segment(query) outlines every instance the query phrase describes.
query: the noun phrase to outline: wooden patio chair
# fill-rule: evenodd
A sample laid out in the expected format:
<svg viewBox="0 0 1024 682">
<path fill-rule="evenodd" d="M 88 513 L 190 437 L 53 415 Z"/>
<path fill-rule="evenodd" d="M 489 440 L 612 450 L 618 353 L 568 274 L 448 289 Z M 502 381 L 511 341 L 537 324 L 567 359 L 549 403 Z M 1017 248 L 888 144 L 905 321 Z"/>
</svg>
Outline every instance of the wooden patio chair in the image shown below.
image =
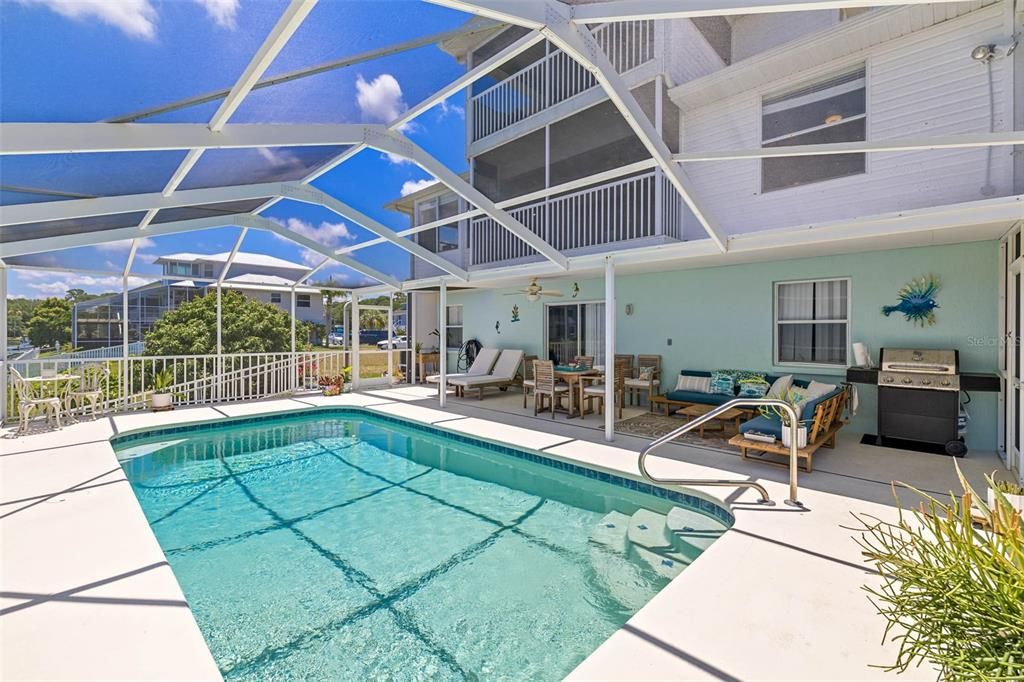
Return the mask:
<svg viewBox="0 0 1024 682">
<path fill-rule="evenodd" d="M 627 363 L 626 377 L 634 377 L 634 356 L 631 354 L 615 354 L 614 359 L 616 364 L 622 361 Z"/>
<path fill-rule="evenodd" d="M 61 429 L 61 398 L 56 396 L 48 397 L 36 397 L 31 385 L 16 369 L 10 368 L 10 376 L 17 399 L 17 406 L 19 417 L 19 432 L 23 433 L 28 430 L 29 424 L 32 417 L 32 413 L 38 410 L 45 412 L 48 424 L 52 420 L 56 422 L 57 427 Z"/>
<path fill-rule="evenodd" d="M 629 394 L 630 404 L 640 404 L 640 395 L 646 391 L 648 402 L 652 396 L 657 395 L 660 387 L 661 361 L 661 355 L 642 355 L 637 355 L 637 365 L 635 376 L 626 380 L 625 388 Z"/>
<path fill-rule="evenodd" d="M 586 369 L 592 369 L 594 365 L 594 356 L 586 355 L 579 355 L 574 357 L 573 363 L 578 367 Z"/>
<path fill-rule="evenodd" d="M 537 355 L 528 355 L 524 357 L 524 362 L 522 366 L 523 380 L 522 378 L 521 386 L 523 393 L 523 408 L 527 409 L 527 397 L 529 393 L 533 391 L 535 384 L 533 369 L 533 362 L 539 359 Z"/>
<path fill-rule="evenodd" d="M 90 415 L 95 418 L 97 414 L 97 406 L 103 400 L 105 384 L 110 376 L 110 370 L 106 364 L 96 363 L 90 363 L 82 367 L 80 373 L 81 377 L 78 387 L 69 389 L 64 399 L 64 409 L 70 415 L 74 405 L 84 413 L 87 404 Z"/>
<path fill-rule="evenodd" d="M 534 382 L 534 416 L 544 409 L 544 399 L 548 399 L 552 419 L 554 419 L 556 406 L 560 406 L 563 397 L 568 395 L 569 387 L 563 383 L 556 381 L 554 374 L 554 362 L 535 360 L 533 364 Z"/>
<path fill-rule="evenodd" d="M 605 396 L 605 384 L 602 377 L 583 377 L 580 383 L 580 418 L 583 419 L 587 408 L 592 410 L 592 403 L 595 399 L 599 402 L 598 413 L 602 414 L 604 410 Z M 622 419 L 622 412 L 625 399 L 625 384 L 628 380 L 627 372 L 631 362 L 631 357 L 629 362 L 623 359 L 615 359 L 613 383 L 618 419 Z M 594 380 L 601 381 L 601 383 L 588 383 L 588 380 Z M 584 401 L 586 401 L 586 409 L 584 409 Z"/>
</svg>

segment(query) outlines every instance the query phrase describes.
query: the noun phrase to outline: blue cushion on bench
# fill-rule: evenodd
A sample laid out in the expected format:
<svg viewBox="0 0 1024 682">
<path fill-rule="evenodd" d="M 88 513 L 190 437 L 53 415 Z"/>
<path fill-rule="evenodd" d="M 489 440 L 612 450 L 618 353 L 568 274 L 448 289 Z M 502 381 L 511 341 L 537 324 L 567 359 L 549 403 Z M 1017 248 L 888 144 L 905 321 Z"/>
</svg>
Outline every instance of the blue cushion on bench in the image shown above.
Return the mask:
<svg viewBox="0 0 1024 682">
<path fill-rule="evenodd" d="M 720 405 L 733 399 L 734 396 L 719 394 L 702 393 L 690 391 L 670 391 L 665 396 L 670 400 L 711 405 Z"/>
<path fill-rule="evenodd" d="M 741 424 L 739 428 L 740 433 L 745 433 L 752 431 L 759 433 L 774 435 L 775 438 L 781 440 L 782 434 L 782 424 L 780 420 L 760 415 Z"/>
</svg>

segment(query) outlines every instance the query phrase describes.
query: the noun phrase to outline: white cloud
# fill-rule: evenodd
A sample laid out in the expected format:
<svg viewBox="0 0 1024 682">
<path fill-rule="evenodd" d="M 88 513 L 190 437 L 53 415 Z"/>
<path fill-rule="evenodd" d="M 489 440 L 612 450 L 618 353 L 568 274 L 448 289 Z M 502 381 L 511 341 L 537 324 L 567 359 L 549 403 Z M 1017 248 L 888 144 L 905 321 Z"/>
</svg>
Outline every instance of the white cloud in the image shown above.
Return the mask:
<svg viewBox="0 0 1024 682">
<path fill-rule="evenodd" d="M 361 75 L 357 76 L 356 87 L 357 94 L 356 100 L 365 120 L 383 123 L 389 123 L 405 112 L 408 107 L 403 100 L 401 88 L 397 80 L 390 74 L 385 73 L 368 82 Z"/>
<path fill-rule="evenodd" d="M 214 20 L 219 26 L 234 30 L 236 27 L 236 18 L 239 7 L 239 0 L 195 0 L 195 2 L 205 10 L 210 18 Z"/>
<path fill-rule="evenodd" d="M 345 223 L 331 223 L 324 221 L 317 226 L 303 220 L 293 217 L 285 220 L 274 218 L 271 219 L 287 228 L 307 238 L 329 247 L 339 247 L 343 242 L 352 241 L 357 237 L 351 232 Z M 309 249 L 301 248 L 301 256 L 305 264 L 312 266 L 317 265 L 324 259 L 324 255 Z M 275 237 L 283 241 L 289 241 L 284 237 L 275 233 Z"/>
<path fill-rule="evenodd" d="M 117 28 L 130 37 L 151 40 L 155 38 L 158 14 L 150 0 L 17 0 L 23 4 L 44 6 L 65 17 L 79 21 L 97 20 Z M 235 29 L 240 0 L 194 0 L 217 25 L 230 29 Z"/>
<path fill-rule="evenodd" d="M 437 107 L 439 114 L 439 118 L 442 119 L 450 115 L 454 115 L 463 119 L 465 118 L 465 108 L 459 105 L 450 103 L 446 100 L 442 100 Z"/>
<path fill-rule="evenodd" d="M 412 164 L 410 160 L 404 157 L 400 156 L 394 154 L 389 152 L 381 153 L 381 158 L 386 160 L 391 163 L 395 165 Z"/>
<path fill-rule="evenodd" d="M 433 179 L 419 179 L 421 180 L 409 181 L 405 181 L 402 186 L 399 194 L 404 197 L 430 186 L 436 184 L 437 180 Z"/>
<path fill-rule="evenodd" d="M 49 296 L 63 296 L 69 289 L 80 288 L 90 293 L 102 293 L 116 291 L 120 291 L 122 286 L 122 278 L 115 276 L 100 277 L 82 274 L 70 273 L 64 275 L 52 272 L 23 270 L 16 272 L 18 278 L 25 283 L 25 287 L 40 295 Z M 129 278 L 129 287 L 141 286 L 146 280 L 135 278 Z"/>
<path fill-rule="evenodd" d="M 108 242 L 95 245 L 96 249 L 102 252 L 112 252 L 129 251 L 133 240 L 124 240 L 122 241 Z M 146 238 L 137 239 L 138 243 L 139 250 L 154 246 L 156 244 L 152 239 Z"/>
<path fill-rule="evenodd" d="M 265 147 L 260 147 L 256 149 L 260 156 L 276 169 L 301 167 L 304 163 L 295 154 L 287 150 L 281 149 L 277 150 Z"/>
<path fill-rule="evenodd" d="M 149 40 L 155 38 L 156 28 L 157 12 L 148 0 L 18 0 L 24 4 L 31 4 L 44 6 L 61 15 L 79 21 L 95 19 L 118 28 L 131 37 Z"/>
</svg>

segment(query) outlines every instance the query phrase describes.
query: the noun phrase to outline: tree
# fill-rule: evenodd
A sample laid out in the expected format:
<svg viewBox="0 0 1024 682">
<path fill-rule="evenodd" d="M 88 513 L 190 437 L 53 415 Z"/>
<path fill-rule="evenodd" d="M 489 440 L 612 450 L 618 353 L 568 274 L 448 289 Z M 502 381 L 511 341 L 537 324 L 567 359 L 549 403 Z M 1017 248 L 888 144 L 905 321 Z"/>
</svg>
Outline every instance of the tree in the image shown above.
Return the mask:
<svg viewBox="0 0 1024 682">
<path fill-rule="evenodd" d="M 26 335 L 28 324 L 34 313 L 41 303 L 41 299 L 16 298 L 8 299 L 8 311 L 7 315 L 8 323 L 8 337 L 14 339 L 20 339 Z"/>
<path fill-rule="evenodd" d="M 52 297 L 44 300 L 36 307 L 32 316 L 27 323 L 26 334 L 35 346 L 52 346 L 58 341 L 63 344 L 69 343 L 71 339 L 71 303 L 66 300 Z"/>
<path fill-rule="evenodd" d="M 224 353 L 286 352 L 290 350 L 291 336 L 289 315 L 272 304 L 248 298 L 238 291 L 224 291 L 222 295 L 222 344 Z M 211 290 L 207 295 L 196 298 L 165 314 L 145 336 L 145 355 L 199 355 L 216 353 L 216 294 Z M 297 328 L 297 339 L 304 348 L 305 333 Z"/>
</svg>

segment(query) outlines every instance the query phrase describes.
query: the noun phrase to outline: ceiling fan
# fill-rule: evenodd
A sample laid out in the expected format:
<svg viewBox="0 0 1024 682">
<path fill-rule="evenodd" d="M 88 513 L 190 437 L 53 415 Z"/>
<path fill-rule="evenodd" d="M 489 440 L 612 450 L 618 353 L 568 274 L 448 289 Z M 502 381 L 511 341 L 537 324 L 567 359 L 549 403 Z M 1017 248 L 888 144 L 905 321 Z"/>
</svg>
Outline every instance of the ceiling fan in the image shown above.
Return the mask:
<svg viewBox="0 0 1024 682">
<path fill-rule="evenodd" d="M 512 293 L 507 293 L 504 295 L 512 295 L 525 294 L 528 302 L 535 302 L 539 300 L 541 296 L 552 296 L 559 297 L 563 296 L 562 292 L 555 290 L 548 290 L 539 285 L 536 278 L 532 278 L 529 286 L 523 289 L 519 289 Z"/>
</svg>

